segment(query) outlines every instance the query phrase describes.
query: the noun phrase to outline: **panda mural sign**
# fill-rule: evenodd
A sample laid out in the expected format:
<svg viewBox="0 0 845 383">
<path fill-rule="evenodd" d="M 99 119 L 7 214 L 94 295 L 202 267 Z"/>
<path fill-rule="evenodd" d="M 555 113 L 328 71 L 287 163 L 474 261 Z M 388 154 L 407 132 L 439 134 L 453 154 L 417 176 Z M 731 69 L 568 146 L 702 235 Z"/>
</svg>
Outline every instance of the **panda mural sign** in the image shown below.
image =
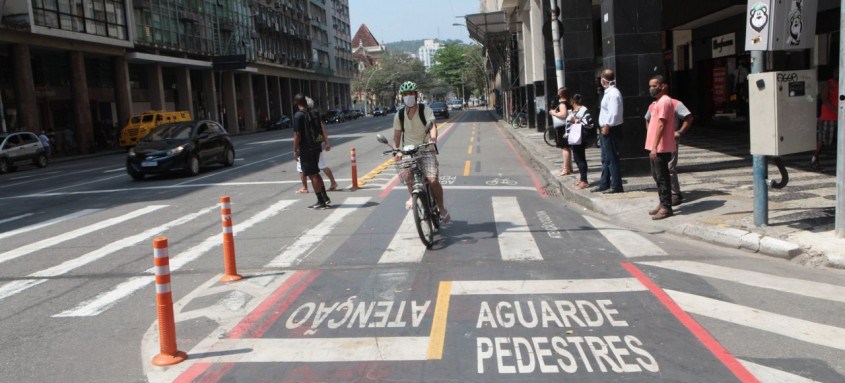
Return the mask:
<svg viewBox="0 0 845 383">
<path fill-rule="evenodd" d="M 817 10 L 817 1 L 809 0 L 785 0 L 781 1 L 761 0 L 749 0 L 746 16 L 747 20 L 746 33 L 746 50 L 751 51 L 776 50 L 795 50 L 811 48 L 814 42 L 814 35 Z"/>
</svg>

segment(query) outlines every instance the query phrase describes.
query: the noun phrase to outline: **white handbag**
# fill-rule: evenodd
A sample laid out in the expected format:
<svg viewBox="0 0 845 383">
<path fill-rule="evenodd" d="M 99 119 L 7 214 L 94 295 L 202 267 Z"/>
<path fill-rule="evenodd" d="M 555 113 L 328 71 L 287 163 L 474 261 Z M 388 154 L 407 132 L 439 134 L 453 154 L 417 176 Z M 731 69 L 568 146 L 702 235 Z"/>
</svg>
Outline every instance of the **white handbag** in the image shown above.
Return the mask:
<svg viewBox="0 0 845 383">
<path fill-rule="evenodd" d="M 565 120 L 559 118 L 555 116 L 552 116 L 553 126 L 555 128 L 557 128 L 565 126 L 566 124 Z"/>
<path fill-rule="evenodd" d="M 583 124 L 578 123 L 574 124 L 571 124 L 569 129 L 568 136 L 568 143 L 571 145 L 581 145 L 582 141 L 582 134 L 583 130 L 582 125 Z"/>
</svg>

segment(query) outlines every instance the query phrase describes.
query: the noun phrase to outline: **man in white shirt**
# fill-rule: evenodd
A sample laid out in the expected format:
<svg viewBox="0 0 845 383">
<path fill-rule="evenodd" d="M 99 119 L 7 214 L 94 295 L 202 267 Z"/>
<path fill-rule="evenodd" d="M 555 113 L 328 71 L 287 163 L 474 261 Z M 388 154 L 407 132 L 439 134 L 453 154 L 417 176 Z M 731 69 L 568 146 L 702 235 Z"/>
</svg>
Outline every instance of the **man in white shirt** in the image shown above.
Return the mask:
<svg viewBox="0 0 845 383">
<path fill-rule="evenodd" d="M 601 149 L 602 172 L 597 187 L 590 191 L 595 192 L 603 192 L 607 194 L 620 193 L 624 192 L 620 170 L 617 142 L 619 135 L 617 131 L 623 122 L 623 103 L 621 92 L 615 87 L 615 75 L 612 69 L 604 69 L 601 76 L 601 84 L 605 89 L 600 106 L 599 120 Z"/>
</svg>

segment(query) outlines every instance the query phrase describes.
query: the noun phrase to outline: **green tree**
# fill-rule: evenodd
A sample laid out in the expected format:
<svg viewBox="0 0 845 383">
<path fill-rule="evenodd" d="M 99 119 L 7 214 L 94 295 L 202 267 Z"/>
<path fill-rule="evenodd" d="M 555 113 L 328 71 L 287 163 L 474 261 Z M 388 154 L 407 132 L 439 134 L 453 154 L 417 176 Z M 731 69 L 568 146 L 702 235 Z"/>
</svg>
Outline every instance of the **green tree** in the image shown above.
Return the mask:
<svg viewBox="0 0 845 383">
<path fill-rule="evenodd" d="M 430 76 L 436 78 L 449 85 L 456 94 L 461 94 L 461 90 L 463 71 L 465 65 L 463 57 L 466 45 L 458 42 L 448 42 L 437 50 L 433 58 L 434 63 L 429 70 Z"/>
<path fill-rule="evenodd" d="M 398 88 L 403 81 L 412 81 L 419 84 L 423 84 L 425 80 L 425 70 L 423 64 L 418 60 L 403 52 L 396 53 L 387 51 L 379 60 L 376 66 L 365 68 L 357 78 L 352 81 L 352 89 L 376 96 L 376 106 L 391 106 L 395 104 Z"/>
</svg>

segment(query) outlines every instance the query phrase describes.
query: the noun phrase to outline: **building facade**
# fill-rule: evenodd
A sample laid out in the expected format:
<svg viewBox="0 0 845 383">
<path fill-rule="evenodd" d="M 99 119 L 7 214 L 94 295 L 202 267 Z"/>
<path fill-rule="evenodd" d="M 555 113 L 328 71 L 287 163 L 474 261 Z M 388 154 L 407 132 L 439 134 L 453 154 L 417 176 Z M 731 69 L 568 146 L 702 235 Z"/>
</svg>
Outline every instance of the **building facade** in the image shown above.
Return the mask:
<svg viewBox="0 0 845 383">
<path fill-rule="evenodd" d="M 548 110 L 559 84 L 583 96 L 588 107 L 597 111 L 602 91 L 598 79 L 602 67 L 614 69 L 624 104 L 624 124 L 621 133 L 620 157 L 625 172 L 648 172 L 648 160 L 643 148 L 644 139 L 643 116 L 652 100 L 646 86 L 651 76 L 661 74 L 670 79 L 670 95 L 683 101 L 695 115 L 697 121 L 709 124 L 723 124 L 736 129 L 748 129 L 746 76 L 749 68 L 750 54 L 745 49 L 748 0 L 715 0 L 704 2 L 684 2 L 662 0 L 480 0 L 482 13 L 466 16 L 466 24 L 471 37 L 483 45 L 489 63 L 495 105 L 507 119 L 515 112 L 526 111 L 530 126 L 540 131 L 549 126 Z M 810 34 L 813 43 L 809 49 L 765 52 L 765 71 L 815 69 L 822 81 L 839 68 L 840 10 L 838 0 L 817 0 L 816 22 Z M 557 84 L 550 15 L 552 1 L 559 10 L 561 57 L 564 83 Z"/>
<path fill-rule="evenodd" d="M 431 39 L 426 39 L 423 44 L 418 50 L 417 57 L 424 65 L 427 71 L 434 63 L 433 59 L 437 51 L 441 48 L 441 44 Z"/>
<path fill-rule="evenodd" d="M 11 0 L 0 3 L 0 91 L 7 130 L 52 131 L 55 135 L 59 153 L 85 153 L 109 147 L 130 115 L 149 110 L 187 110 L 196 118 L 220 120 L 232 134 L 256 130 L 272 119 L 293 113 L 292 96 L 301 92 L 312 96 L 321 110 L 348 107 L 351 103 L 349 83 L 356 70 L 351 55 L 348 0 L 58 0 L 50 2 Z"/>
</svg>

